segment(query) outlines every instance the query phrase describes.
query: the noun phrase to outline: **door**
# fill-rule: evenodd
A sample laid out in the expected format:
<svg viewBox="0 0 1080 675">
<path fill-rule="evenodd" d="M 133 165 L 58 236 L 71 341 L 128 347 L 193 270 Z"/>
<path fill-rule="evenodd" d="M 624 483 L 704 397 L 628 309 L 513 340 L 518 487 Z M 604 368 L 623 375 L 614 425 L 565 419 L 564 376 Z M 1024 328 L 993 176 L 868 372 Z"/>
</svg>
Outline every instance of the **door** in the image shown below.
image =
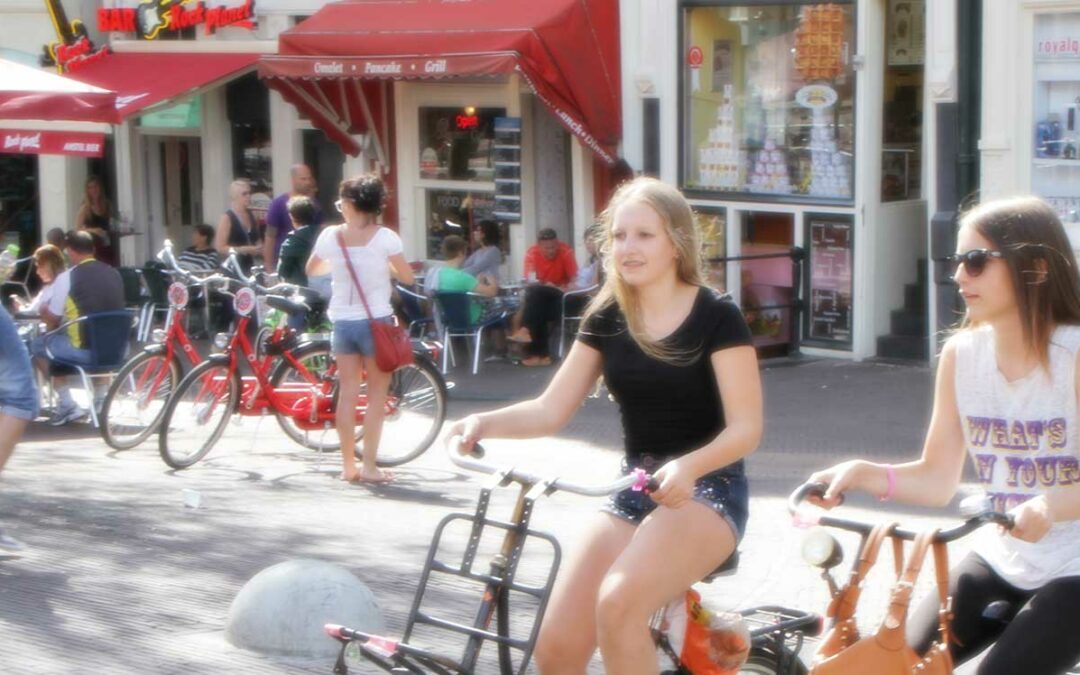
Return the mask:
<svg viewBox="0 0 1080 675">
<path fill-rule="evenodd" d="M 168 136 L 149 136 L 146 145 L 150 191 L 148 196 L 150 219 L 149 233 L 152 251 L 156 252 L 160 249 L 165 239 L 170 239 L 178 252 L 192 243 L 192 227 L 202 221 L 201 141 L 196 137 Z"/>
</svg>

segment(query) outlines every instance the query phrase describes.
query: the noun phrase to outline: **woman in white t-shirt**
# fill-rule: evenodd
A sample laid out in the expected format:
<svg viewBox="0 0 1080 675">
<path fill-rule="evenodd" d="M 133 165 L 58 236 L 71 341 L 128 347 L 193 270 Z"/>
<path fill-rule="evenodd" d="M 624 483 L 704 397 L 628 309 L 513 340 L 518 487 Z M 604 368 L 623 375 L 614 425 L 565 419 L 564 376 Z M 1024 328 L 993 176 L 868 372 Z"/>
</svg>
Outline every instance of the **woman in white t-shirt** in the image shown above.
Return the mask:
<svg viewBox="0 0 1080 675">
<path fill-rule="evenodd" d="M 953 599 L 952 654 L 959 664 L 991 646 L 979 667 L 980 675 L 1006 673 L 1057 674 L 1072 668 L 1080 658 L 1080 642 L 1075 639 L 1080 617 L 1080 456 L 1077 429 L 1078 388 L 1080 384 L 1080 279 L 1069 240 L 1054 210 L 1037 198 L 1016 198 L 984 204 L 963 217 L 958 236 L 954 278 L 967 307 L 963 326 L 946 342 L 939 363 L 933 412 L 921 459 L 894 466 L 854 460 L 811 475 L 810 480 L 830 484 L 821 505 L 835 507 L 843 491 L 859 490 L 909 504 L 943 506 L 953 498 L 961 478 L 965 454 L 971 454 L 976 476 L 998 509 L 1016 517 L 1011 532 L 983 527 L 973 544 L 973 552 L 950 571 L 950 594 Z M 938 599 L 935 593 L 914 614 L 909 631 L 913 647 L 923 652 L 937 636 Z"/>
<path fill-rule="evenodd" d="M 351 482 L 387 482 L 393 477 L 376 466 L 376 459 L 384 418 L 390 375 L 377 368 L 370 321 L 392 321 L 391 292 L 391 273 L 407 285 L 414 282 L 412 270 L 403 256 L 401 240 L 396 232 L 376 222 L 385 201 L 385 188 L 377 175 L 368 174 L 342 181 L 335 205 L 344 218 L 345 224 L 325 228 L 316 241 L 306 267 L 307 276 L 331 273 L 332 293 L 327 315 L 333 323 L 332 349 L 338 365 L 340 390 L 336 419 L 343 461 L 342 479 Z M 355 457 L 355 402 L 365 378 L 367 382 L 367 410 L 364 422 L 362 465 L 358 469 Z M 370 317 L 355 284 L 341 246 L 346 250 L 371 312 Z"/>
<path fill-rule="evenodd" d="M 59 275 L 65 271 L 66 263 L 61 250 L 54 245 L 46 244 L 35 250 L 33 256 L 36 274 L 42 283 L 41 287 L 37 295 L 29 302 L 24 302 L 16 296 L 11 296 L 17 312 L 38 313 L 41 307 L 47 307 L 54 294 L 54 282 Z"/>
</svg>

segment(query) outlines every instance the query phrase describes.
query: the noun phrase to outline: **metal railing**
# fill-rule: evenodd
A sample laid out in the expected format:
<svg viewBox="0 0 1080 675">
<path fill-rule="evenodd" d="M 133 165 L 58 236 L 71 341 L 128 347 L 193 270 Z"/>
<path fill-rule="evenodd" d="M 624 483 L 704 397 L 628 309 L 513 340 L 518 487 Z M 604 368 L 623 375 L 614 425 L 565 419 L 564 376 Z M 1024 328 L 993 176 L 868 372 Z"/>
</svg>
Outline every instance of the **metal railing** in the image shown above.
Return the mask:
<svg viewBox="0 0 1080 675">
<path fill-rule="evenodd" d="M 805 250 L 800 247 L 790 247 L 787 251 L 779 252 L 747 255 L 710 257 L 705 260 L 711 265 L 725 264 L 731 262 L 738 262 L 787 258 L 791 260 L 792 272 L 791 301 L 783 304 L 759 305 L 748 310 L 758 312 L 772 310 L 788 310 L 790 314 L 791 353 L 798 353 L 800 348 L 805 303 L 802 297 L 802 287 L 804 276 L 804 266 L 806 258 Z M 728 286 L 733 285 L 729 279 Z"/>
</svg>

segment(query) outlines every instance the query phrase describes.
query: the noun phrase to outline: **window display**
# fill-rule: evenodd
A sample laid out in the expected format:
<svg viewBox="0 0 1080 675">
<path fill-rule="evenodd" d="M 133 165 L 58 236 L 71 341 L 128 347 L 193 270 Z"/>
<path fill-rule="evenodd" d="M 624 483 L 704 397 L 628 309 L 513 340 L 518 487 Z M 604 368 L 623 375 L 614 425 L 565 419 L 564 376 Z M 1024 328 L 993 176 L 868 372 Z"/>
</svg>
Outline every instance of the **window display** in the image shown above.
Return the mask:
<svg viewBox="0 0 1080 675">
<path fill-rule="evenodd" d="M 482 219 L 498 220 L 495 214 L 497 204 L 494 194 L 489 192 L 470 192 L 455 190 L 436 190 L 432 189 L 427 191 L 429 221 L 427 231 L 427 259 L 442 260 L 441 246 L 443 239 L 449 235 L 458 235 L 470 242 L 470 232 Z M 504 230 L 503 242 L 506 242 L 508 233 Z"/>
<path fill-rule="evenodd" d="M 701 237 L 702 249 L 702 256 L 706 264 L 707 282 L 714 288 L 721 290 L 726 290 L 726 248 L 727 216 L 726 209 L 716 209 L 704 207 L 695 207 L 695 216 Z"/>
<path fill-rule="evenodd" d="M 881 198 L 883 202 L 921 199 L 921 188 L 925 74 L 925 3 L 920 0 L 888 0 L 886 43 L 887 62 L 884 69 Z"/>
<path fill-rule="evenodd" d="M 708 191 L 779 195 L 849 202 L 853 198 L 854 80 L 851 62 L 854 6 L 842 2 L 811 5 L 756 5 L 748 7 L 688 7 L 685 11 L 685 73 L 683 177 L 686 188 Z"/>
<path fill-rule="evenodd" d="M 1035 25 L 1035 89 L 1033 102 L 1034 122 L 1034 152 L 1032 178 L 1032 191 L 1046 199 L 1066 224 L 1080 223 L 1080 122 L 1077 115 L 1080 104 L 1080 13 L 1037 15 Z"/>
<path fill-rule="evenodd" d="M 477 108 L 469 106 L 463 108 L 419 107 L 420 151 L 420 177 L 426 179 L 490 182 L 494 177 L 493 153 L 496 118 L 505 116 L 505 108 Z"/>
<path fill-rule="evenodd" d="M 807 215 L 809 250 L 808 284 L 809 294 L 809 312 L 806 319 L 806 339 L 834 342 L 850 345 L 852 338 L 853 255 L 853 219 L 849 216 L 825 215 Z"/>
</svg>

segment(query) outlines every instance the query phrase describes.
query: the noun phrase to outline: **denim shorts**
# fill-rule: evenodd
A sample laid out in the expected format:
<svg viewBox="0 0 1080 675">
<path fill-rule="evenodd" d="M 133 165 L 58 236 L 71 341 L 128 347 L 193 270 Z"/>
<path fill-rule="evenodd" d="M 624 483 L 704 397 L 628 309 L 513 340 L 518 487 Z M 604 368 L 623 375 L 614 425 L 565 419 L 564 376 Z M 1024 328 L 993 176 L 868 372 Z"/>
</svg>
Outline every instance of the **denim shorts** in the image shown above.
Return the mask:
<svg viewBox="0 0 1080 675">
<path fill-rule="evenodd" d="M 371 320 L 362 319 L 360 320 L 339 320 L 334 322 L 331 341 L 331 346 L 333 354 L 359 354 L 365 356 L 374 356 L 375 350 L 373 337 L 370 325 Z M 391 316 L 374 319 L 377 321 L 388 324 L 394 323 Z"/>
<path fill-rule="evenodd" d="M 0 414 L 31 421 L 37 417 L 39 403 L 36 382 L 28 351 L 6 309 L 0 306 Z"/>
<path fill-rule="evenodd" d="M 730 525 L 738 543 L 743 538 L 748 518 L 748 486 L 744 473 L 726 467 L 700 477 L 695 484 L 693 501 L 701 503 L 715 512 Z M 613 495 L 603 507 L 604 511 L 637 526 L 658 506 L 646 493 L 627 489 Z M 632 462 L 625 458 L 622 463 L 622 474 L 627 474 L 640 467 L 651 474 L 670 458 L 659 458 L 649 455 L 641 455 Z"/>
</svg>

